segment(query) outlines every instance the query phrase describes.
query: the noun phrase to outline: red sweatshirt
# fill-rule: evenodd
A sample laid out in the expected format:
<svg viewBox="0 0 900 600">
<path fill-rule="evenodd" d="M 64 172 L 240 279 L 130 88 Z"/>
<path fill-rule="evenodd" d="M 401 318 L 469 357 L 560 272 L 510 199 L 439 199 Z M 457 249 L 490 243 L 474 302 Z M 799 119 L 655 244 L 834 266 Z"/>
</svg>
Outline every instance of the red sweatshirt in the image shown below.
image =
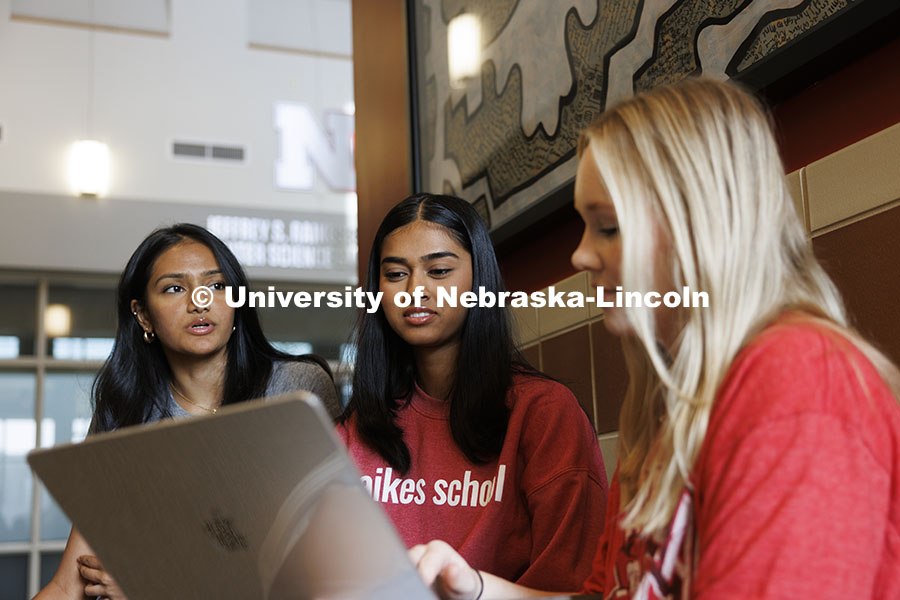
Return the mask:
<svg viewBox="0 0 900 600">
<path fill-rule="evenodd" d="M 594 572 L 583 588 L 609 598 L 780 599 L 900 599 L 900 406 L 868 360 L 847 339 L 820 325 L 787 317 L 765 330 L 738 356 L 720 390 L 693 474 L 694 490 L 684 492 L 666 542 L 661 547 L 624 534 L 616 525 L 619 508 L 618 475 L 613 478 L 605 535 L 595 558 Z"/>
<path fill-rule="evenodd" d="M 499 459 L 481 466 L 469 462 L 453 441 L 448 422 L 449 404 L 428 396 L 418 387 L 408 405 L 400 409 L 397 418 L 412 458 L 412 467 L 405 476 L 394 472 L 379 455 L 360 441 L 352 423 L 337 427 L 362 475 L 362 480 L 376 501 L 380 502 L 408 547 L 440 538 L 455 547 L 472 566 L 533 587 L 554 590 L 577 590 L 591 570 L 591 556 L 602 531 L 607 497 L 607 479 L 595 434 L 572 393 L 561 384 L 534 376 L 516 376 L 507 400 L 511 411 L 506 438 Z"/>
</svg>

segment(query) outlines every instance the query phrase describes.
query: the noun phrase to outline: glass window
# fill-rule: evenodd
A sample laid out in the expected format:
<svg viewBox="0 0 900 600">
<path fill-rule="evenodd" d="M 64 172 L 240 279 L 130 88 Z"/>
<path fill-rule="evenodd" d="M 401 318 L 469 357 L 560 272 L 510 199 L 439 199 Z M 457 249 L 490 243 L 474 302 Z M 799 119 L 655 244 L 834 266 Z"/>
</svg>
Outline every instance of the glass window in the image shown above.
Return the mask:
<svg viewBox="0 0 900 600">
<path fill-rule="evenodd" d="M 312 345 L 306 342 L 286 342 L 272 341 L 271 343 L 273 347 L 280 351 L 288 354 L 297 355 L 309 354 L 313 352 L 313 348 Z"/>
<path fill-rule="evenodd" d="M 8 359 L 22 356 L 35 355 L 35 345 L 37 317 L 37 284 L 20 284 L 0 283 L 0 359 Z"/>
<path fill-rule="evenodd" d="M 92 414 L 90 398 L 90 392 L 94 377 L 93 372 L 79 372 L 75 373 L 49 373 L 45 376 L 44 393 L 44 408 L 41 429 L 41 447 L 49 447 L 61 443 L 82 441 L 87 434 Z M 69 521 L 44 487 L 40 485 L 41 515 L 40 527 L 42 540 L 66 540 L 71 526 Z"/>
<path fill-rule="evenodd" d="M 50 552 L 40 554 L 40 587 L 43 588 L 49 583 L 56 571 L 61 561 L 62 552 Z"/>
<path fill-rule="evenodd" d="M 116 325 L 115 292 L 113 286 L 93 286 L 66 284 L 51 284 L 48 293 L 48 305 L 45 311 L 44 323 L 48 340 L 47 355 L 53 358 L 71 360 L 105 360 L 111 351 Z"/>
<path fill-rule="evenodd" d="M 0 372 L 0 542 L 21 542 L 30 540 L 32 477 L 26 461 L 26 454 L 35 447 L 36 429 L 34 416 L 35 388 L 35 374 L 14 372 Z"/>
<path fill-rule="evenodd" d="M 16 336 L 0 335 L 0 359 L 14 359 L 20 356 L 21 352 L 20 345 L 20 339 Z"/>
<path fill-rule="evenodd" d="M 0 588 L 0 600 L 21 600 L 28 597 L 26 593 L 27 581 L 27 573 L 28 559 L 27 555 L 0 555 Z"/>
<path fill-rule="evenodd" d="M 334 308 L 326 306 L 318 307 L 299 308 L 292 304 L 287 307 L 256 308 L 266 337 L 276 347 L 292 354 L 315 352 L 330 361 L 339 362 L 341 345 L 347 343 L 357 315 L 356 309 L 351 307 Z M 297 287 L 282 283 L 270 284 L 279 292 L 303 290 L 312 293 L 316 291 L 337 291 L 344 293 L 346 288 L 337 286 Z M 268 285 L 254 282 L 251 289 L 265 291 Z"/>
</svg>

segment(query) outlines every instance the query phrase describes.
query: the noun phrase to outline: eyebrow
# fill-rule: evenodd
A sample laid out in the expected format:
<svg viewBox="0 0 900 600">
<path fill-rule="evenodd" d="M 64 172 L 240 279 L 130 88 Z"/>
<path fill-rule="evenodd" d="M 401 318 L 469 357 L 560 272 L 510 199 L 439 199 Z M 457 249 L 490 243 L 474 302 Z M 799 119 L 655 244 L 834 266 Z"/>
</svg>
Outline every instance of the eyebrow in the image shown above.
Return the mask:
<svg viewBox="0 0 900 600">
<path fill-rule="evenodd" d="M 615 215 L 615 207 L 610 203 L 603 202 L 594 199 L 583 202 L 581 208 L 587 212 L 602 213 L 608 215 L 610 214 Z"/>
<path fill-rule="evenodd" d="M 177 279 L 182 279 L 186 278 L 187 274 L 185 273 L 168 273 L 160 276 L 154 283 L 157 284 L 164 279 L 168 278 Z M 223 273 L 220 269 L 213 269 L 201 273 L 201 276 L 204 277 Z"/>
<path fill-rule="evenodd" d="M 421 261 L 426 262 L 439 259 L 448 257 L 453 258 L 459 258 L 458 255 L 450 251 L 441 251 L 437 252 L 434 252 L 421 257 L 420 258 Z"/>
<path fill-rule="evenodd" d="M 422 262 L 426 262 L 449 257 L 459 259 L 458 255 L 450 251 L 440 251 L 421 256 L 419 260 Z M 399 264 L 408 266 L 409 262 L 404 258 L 391 256 L 387 256 L 382 259 L 381 264 Z"/>
</svg>

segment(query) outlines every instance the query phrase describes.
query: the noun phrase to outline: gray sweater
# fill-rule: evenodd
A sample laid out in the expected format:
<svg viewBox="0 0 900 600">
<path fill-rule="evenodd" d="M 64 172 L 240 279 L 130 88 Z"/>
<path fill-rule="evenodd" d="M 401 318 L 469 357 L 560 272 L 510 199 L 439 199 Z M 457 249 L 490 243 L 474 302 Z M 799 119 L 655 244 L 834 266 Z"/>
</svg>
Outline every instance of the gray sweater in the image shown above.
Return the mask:
<svg viewBox="0 0 900 600">
<path fill-rule="evenodd" d="M 304 362 L 290 361 L 278 361 L 273 364 L 273 370 L 266 389 L 265 397 L 274 396 L 299 390 L 310 391 L 318 397 L 331 417 L 336 418 L 341 411 L 334 384 L 326 372 L 318 364 Z M 147 421 L 155 421 L 167 414 L 175 418 L 190 416 L 177 402 L 170 391 L 166 399 L 165 412 L 161 411 L 155 406 L 152 410 Z"/>
</svg>

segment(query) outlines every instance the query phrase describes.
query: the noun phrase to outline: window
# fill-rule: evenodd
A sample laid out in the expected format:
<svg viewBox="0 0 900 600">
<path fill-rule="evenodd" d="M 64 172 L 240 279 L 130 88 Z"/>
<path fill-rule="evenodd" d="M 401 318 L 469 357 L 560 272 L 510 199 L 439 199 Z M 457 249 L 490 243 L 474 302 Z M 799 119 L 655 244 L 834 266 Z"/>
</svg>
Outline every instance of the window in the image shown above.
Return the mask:
<svg viewBox="0 0 900 600">
<path fill-rule="evenodd" d="M 70 528 L 70 523 L 43 487 L 32 475 L 26 461 L 27 453 L 39 445 L 45 447 L 65 442 L 80 441 L 85 437 L 90 420 L 90 384 L 107 354 L 115 330 L 113 278 L 78 279 L 0 276 L 0 578 L 4 583 L 0 598 L 30 598 L 52 577 L 61 556 Z"/>
</svg>

